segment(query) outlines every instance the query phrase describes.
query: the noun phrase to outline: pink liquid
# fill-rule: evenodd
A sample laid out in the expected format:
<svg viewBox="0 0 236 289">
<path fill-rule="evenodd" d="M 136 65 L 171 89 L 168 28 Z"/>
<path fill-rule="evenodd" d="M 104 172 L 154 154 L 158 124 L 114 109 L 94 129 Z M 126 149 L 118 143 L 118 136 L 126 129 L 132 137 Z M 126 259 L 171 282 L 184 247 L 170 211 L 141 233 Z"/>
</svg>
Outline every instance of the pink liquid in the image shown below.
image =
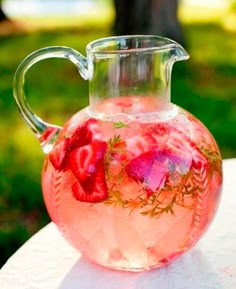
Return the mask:
<svg viewBox="0 0 236 289">
<path fill-rule="evenodd" d="M 53 157 L 47 157 L 45 161 L 42 178 L 43 194 L 49 214 L 67 240 L 90 260 L 103 266 L 116 269 L 136 271 L 146 270 L 165 265 L 193 246 L 203 234 L 214 217 L 218 205 L 222 181 L 220 153 L 214 140 L 208 131 L 198 120 L 188 113 L 180 109 L 176 116 L 163 122 L 157 117 L 151 115 L 147 118 L 142 117 L 131 118 L 123 116 L 119 119 L 99 118 L 91 120 L 85 110 L 75 115 L 64 127 L 57 142 L 58 145 L 67 137 L 68 145 L 62 146 L 66 152 L 59 156 L 66 155 L 58 163 L 58 154 L 55 153 L 56 145 L 51 153 Z M 118 102 L 105 102 L 103 112 L 108 108 L 117 111 L 128 103 L 122 99 Z M 141 111 L 150 106 L 150 101 L 139 103 Z M 92 153 L 85 151 L 92 148 Z M 54 156 L 57 160 L 55 169 Z M 72 164 L 75 159 L 76 165 Z"/>
</svg>

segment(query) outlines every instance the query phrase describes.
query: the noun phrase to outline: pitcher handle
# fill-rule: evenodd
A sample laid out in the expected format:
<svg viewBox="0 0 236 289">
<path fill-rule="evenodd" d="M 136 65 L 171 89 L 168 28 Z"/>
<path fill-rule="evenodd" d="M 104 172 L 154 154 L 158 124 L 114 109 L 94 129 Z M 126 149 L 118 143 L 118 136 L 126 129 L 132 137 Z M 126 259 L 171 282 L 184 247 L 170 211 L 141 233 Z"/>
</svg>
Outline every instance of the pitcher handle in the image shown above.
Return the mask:
<svg viewBox="0 0 236 289">
<path fill-rule="evenodd" d="M 77 51 L 69 47 L 59 46 L 52 46 L 37 50 L 26 57 L 20 64 L 17 69 L 14 77 L 13 86 L 13 92 L 16 103 L 20 113 L 27 124 L 32 130 L 36 136 L 38 138 L 44 152 L 47 153 L 52 149 L 53 144 L 59 133 L 62 127 L 56 125 L 50 124 L 44 121 L 33 112 L 27 102 L 25 94 L 25 88 L 24 88 L 26 72 L 36 63 L 42 60 L 50 58 L 64 58 L 68 59 L 75 64 L 79 72 L 83 79 L 87 80 L 88 78 L 87 58 Z"/>
</svg>

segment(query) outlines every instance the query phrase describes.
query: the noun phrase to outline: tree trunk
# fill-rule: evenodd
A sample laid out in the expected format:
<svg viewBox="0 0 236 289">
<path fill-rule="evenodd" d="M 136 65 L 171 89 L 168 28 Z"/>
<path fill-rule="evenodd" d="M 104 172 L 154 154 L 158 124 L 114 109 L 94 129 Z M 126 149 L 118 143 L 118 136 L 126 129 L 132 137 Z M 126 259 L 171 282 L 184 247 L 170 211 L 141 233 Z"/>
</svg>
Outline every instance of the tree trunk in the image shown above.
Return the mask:
<svg viewBox="0 0 236 289">
<path fill-rule="evenodd" d="M 8 18 L 2 9 L 2 1 L 0 1 L 0 22 L 3 21 L 8 20 Z"/>
<path fill-rule="evenodd" d="M 185 44 L 184 38 L 182 33 L 181 26 L 178 20 L 177 14 L 178 10 L 178 0 L 114 0 L 114 3 L 116 14 L 114 26 L 114 32 L 116 35 L 149 34 L 159 35 L 161 36 L 168 37 L 178 42 L 183 45 Z"/>
</svg>

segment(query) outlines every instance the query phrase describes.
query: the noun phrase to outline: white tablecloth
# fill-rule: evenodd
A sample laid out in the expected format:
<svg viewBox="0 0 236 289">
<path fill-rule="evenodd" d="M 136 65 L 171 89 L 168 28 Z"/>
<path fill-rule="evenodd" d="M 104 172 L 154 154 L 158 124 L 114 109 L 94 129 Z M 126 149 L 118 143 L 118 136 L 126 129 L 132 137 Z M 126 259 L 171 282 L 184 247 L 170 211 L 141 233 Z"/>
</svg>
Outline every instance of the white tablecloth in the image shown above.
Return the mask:
<svg viewBox="0 0 236 289">
<path fill-rule="evenodd" d="M 224 180 L 222 200 L 216 216 L 209 230 L 201 240 L 194 248 L 166 267 L 142 273 L 134 273 L 114 271 L 102 268 L 90 263 L 82 257 L 80 253 L 71 247 L 61 236 L 53 223 L 49 224 L 30 239 L 10 258 L 0 271 L 0 289 L 112 289 L 228 289 L 236 289 L 236 159 L 232 159 L 223 161 L 224 175 Z"/>
</svg>

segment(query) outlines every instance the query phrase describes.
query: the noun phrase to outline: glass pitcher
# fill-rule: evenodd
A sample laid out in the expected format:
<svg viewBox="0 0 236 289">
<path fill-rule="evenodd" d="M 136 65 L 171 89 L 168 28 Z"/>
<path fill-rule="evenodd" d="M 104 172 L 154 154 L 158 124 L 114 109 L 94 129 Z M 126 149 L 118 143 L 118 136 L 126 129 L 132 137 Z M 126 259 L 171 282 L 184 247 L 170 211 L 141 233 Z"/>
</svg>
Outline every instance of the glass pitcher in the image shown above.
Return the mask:
<svg viewBox="0 0 236 289">
<path fill-rule="evenodd" d="M 206 230 L 214 217 L 219 201 L 222 183 L 222 162 L 219 150 L 212 136 L 202 123 L 189 113 L 171 102 L 170 97 L 171 71 L 175 61 L 188 59 L 189 55 L 180 45 L 170 39 L 154 36 L 123 36 L 100 39 L 87 44 L 87 58 L 74 49 L 66 47 L 49 47 L 38 50 L 27 57 L 19 66 L 16 72 L 14 82 L 14 95 L 19 111 L 38 139 L 45 154 L 45 159 L 42 171 L 42 187 L 45 203 L 50 216 L 64 237 L 88 259 L 105 267 L 122 270 L 141 271 L 165 265 L 195 245 Z M 24 92 L 25 74 L 31 66 L 41 60 L 53 57 L 67 58 L 75 64 L 82 77 L 89 82 L 89 106 L 72 116 L 63 127 L 46 123 L 34 114 L 27 103 Z"/>
</svg>

